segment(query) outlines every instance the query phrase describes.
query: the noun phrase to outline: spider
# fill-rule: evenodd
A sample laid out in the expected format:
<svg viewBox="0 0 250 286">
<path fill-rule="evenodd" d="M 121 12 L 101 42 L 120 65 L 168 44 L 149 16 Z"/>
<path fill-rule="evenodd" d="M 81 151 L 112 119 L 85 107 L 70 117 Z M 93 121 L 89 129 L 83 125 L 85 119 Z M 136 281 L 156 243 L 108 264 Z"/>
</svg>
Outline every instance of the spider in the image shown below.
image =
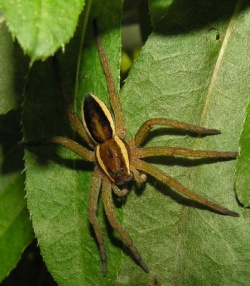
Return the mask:
<svg viewBox="0 0 250 286">
<path fill-rule="evenodd" d="M 133 180 L 138 184 L 145 182 L 147 174 L 155 178 L 163 183 L 172 187 L 184 196 L 201 204 L 221 214 L 233 216 L 239 216 L 238 213 L 234 212 L 199 195 L 194 193 L 177 181 L 149 163 L 142 160 L 144 158 L 163 156 L 174 156 L 216 158 L 224 158 L 233 159 L 237 156 L 237 152 L 223 152 L 200 150 L 192 150 L 183 148 L 161 147 L 141 147 L 152 128 L 158 125 L 167 126 L 177 129 L 185 130 L 199 134 L 210 135 L 220 134 L 219 130 L 205 128 L 177 121 L 161 118 L 149 119 L 141 126 L 133 139 L 128 141 L 125 140 L 125 123 L 118 95 L 109 65 L 108 58 L 103 46 L 97 27 L 96 21 L 94 21 L 94 33 L 98 49 L 100 59 L 106 78 L 108 92 L 110 104 L 113 112 L 113 116 L 105 104 L 97 97 L 90 93 L 85 95 L 82 108 L 82 123 L 71 108 L 60 77 L 58 79 L 62 93 L 66 113 L 69 121 L 74 129 L 89 146 L 91 150 L 70 139 L 58 136 L 53 137 L 35 142 L 25 142 L 27 146 L 45 145 L 53 143 L 62 145 L 87 160 L 95 164 L 93 176 L 90 188 L 88 207 L 88 213 L 90 224 L 92 225 L 99 247 L 102 264 L 103 275 L 107 275 L 107 259 L 103 235 L 97 217 L 98 200 L 101 194 L 103 202 L 105 213 L 110 224 L 120 235 L 123 240 L 130 250 L 135 259 L 145 272 L 149 272 L 148 266 L 143 260 L 132 240 L 130 236 L 118 221 L 115 216 L 113 201 L 113 193 L 119 197 L 123 197 L 127 195 L 128 191 L 126 187 L 128 183 Z"/>
</svg>

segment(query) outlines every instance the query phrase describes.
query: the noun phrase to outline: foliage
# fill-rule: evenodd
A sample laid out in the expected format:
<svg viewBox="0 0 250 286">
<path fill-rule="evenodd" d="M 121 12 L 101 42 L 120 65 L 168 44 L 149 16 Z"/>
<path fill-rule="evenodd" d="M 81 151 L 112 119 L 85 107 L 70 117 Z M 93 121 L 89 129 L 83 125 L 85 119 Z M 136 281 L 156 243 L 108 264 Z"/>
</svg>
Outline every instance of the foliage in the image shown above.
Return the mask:
<svg viewBox="0 0 250 286">
<path fill-rule="evenodd" d="M 187 160 L 176 158 L 162 158 L 150 161 L 194 191 L 241 214 L 239 218 L 222 216 L 183 198 L 173 190 L 156 182 L 151 177 L 143 188 L 133 187 L 126 201 L 117 201 L 117 216 L 132 238 L 150 269 L 150 274 L 144 273 L 131 257 L 126 248 L 122 250 L 120 239 L 109 227 L 104 217 L 101 201 L 98 215 L 105 234 L 109 271 L 107 277 L 102 276 L 99 252 L 87 216 L 88 193 L 93 165 L 57 145 L 25 150 L 25 167 L 22 166 L 22 149 L 18 148 L 19 167 L 10 166 L 11 173 L 6 174 L 6 168 L 1 169 L 0 207 L 2 232 L 0 246 L 0 256 L 6 258 L 0 269 L 1 279 L 14 268 L 23 250 L 33 237 L 29 215 L 45 262 L 58 285 L 248 285 L 250 253 L 249 244 L 249 210 L 241 208 L 241 203 L 248 207 L 249 191 L 241 195 L 243 187 L 249 187 L 247 175 L 249 146 L 246 136 L 249 132 L 241 132 L 244 121 L 247 131 L 249 112 L 247 105 L 250 79 L 248 75 L 248 59 L 250 11 L 248 4 L 242 1 L 172 1 L 149 0 L 149 8 L 153 29 L 134 64 L 120 93 L 120 97 L 126 120 L 128 138 L 132 138 L 142 123 L 149 118 L 165 117 L 221 130 L 221 135 L 200 138 L 166 128 L 156 128 L 147 141 L 147 145 L 177 146 L 186 148 L 236 151 L 241 134 L 241 152 L 236 171 L 237 202 L 234 191 L 234 175 L 235 161 Z M 81 1 L 46 1 L 23 1 L 18 7 L 11 1 L 1 0 L 0 6 L 11 34 L 17 39 L 25 54 L 29 55 L 32 66 L 28 69 L 27 58 L 21 55 L 10 40 L 10 35 L 2 21 L 1 28 L 5 30 L 1 35 L 7 44 L 1 50 L 1 65 L 8 67 L 6 75 L 1 81 L 1 112 L 3 119 L 11 121 L 16 113 L 15 128 L 20 132 L 21 121 L 24 140 L 37 140 L 54 135 L 58 135 L 79 139 L 72 131 L 65 116 L 51 56 L 72 38 L 65 48 L 65 52 L 57 54 L 71 103 L 79 116 L 84 93 L 92 92 L 108 103 L 106 84 L 93 35 L 92 20 L 96 17 L 118 90 L 119 80 L 121 45 L 120 24 L 122 12 L 122 1 L 113 0 L 104 5 L 102 0 Z M 8 151 L 5 147 L 9 135 L 1 130 L 2 162 L 6 162 Z M 27 194 L 28 212 L 24 202 L 24 173 Z M 9 240 L 7 245 L 3 239 L 10 238 L 10 234 L 24 239 Z M 21 120 L 19 111 L 22 93 L 24 95 Z M 6 190 L 16 194 L 13 198 Z M 9 126 L 6 120 L 1 126 Z M 34 61 L 48 58 L 45 62 Z M 20 79 L 20 73 L 26 78 Z M 20 136 L 12 142 L 20 140 Z M 20 174 L 22 168 L 26 171 Z M 13 84 L 17 77 L 17 84 Z"/>
</svg>

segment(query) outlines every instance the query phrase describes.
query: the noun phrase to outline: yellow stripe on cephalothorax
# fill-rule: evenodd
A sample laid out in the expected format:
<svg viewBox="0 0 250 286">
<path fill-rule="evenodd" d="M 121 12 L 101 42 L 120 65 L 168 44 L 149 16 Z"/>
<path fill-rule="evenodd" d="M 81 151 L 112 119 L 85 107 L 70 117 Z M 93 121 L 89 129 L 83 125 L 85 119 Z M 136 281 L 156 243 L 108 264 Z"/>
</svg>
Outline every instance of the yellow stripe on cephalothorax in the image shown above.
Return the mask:
<svg viewBox="0 0 250 286">
<path fill-rule="evenodd" d="M 96 144 L 105 142 L 113 137 L 115 133 L 115 128 L 113 119 L 109 110 L 107 107 L 99 98 L 92 94 L 88 93 L 85 96 L 82 112 L 83 124 L 88 134 L 91 138 Z"/>
<path fill-rule="evenodd" d="M 97 145 L 96 148 L 96 160 L 100 168 L 101 168 L 111 181 L 114 181 L 110 175 L 107 169 L 104 161 L 103 160 L 101 155 L 100 154 L 100 145 Z"/>
<path fill-rule="evenodd" d="M 121 151 L 121 153 L 124 159 L 126 167 L 128 171 L 130 170 L 129 157 L 128 150 L 125 144 L 124 145 L 124 141 L 121 140 L 118 136 L 114 136 L 114 139 L 115 141 L 119 147 Z"/>
</svg>

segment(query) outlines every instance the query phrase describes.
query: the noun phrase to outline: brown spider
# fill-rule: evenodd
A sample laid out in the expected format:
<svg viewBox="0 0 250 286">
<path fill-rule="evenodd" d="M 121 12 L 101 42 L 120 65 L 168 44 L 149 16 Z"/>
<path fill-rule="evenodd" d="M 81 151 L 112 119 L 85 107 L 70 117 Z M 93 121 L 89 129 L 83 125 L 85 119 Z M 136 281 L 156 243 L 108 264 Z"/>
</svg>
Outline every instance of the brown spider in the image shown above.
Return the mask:
<svg viewBox="0 0 250 286">
<path fill-rule="evenodd" d="M 30 142 L 24 143 L 29 146 L 40 145 L 54 143 L 59 144 L 71 150 L 85 159 L 96 163 L 90 189 L 88 209 L 89 220 L 94 230 L 100 250 L 103 270 L 103 274 L 107 275 L 107 262 L 106 253 L 103 236 L 100 228 L 97 215 L 98 200 L 101 192 L 105 211 L 109 222 L 114 229 L 117 230 L 137 261 L 146 272 L 149 272 L 148 267 L 142 259 L 130 236 L 116 219 L 114 209 L 112 195 L 112 191 L 119 197 L 125 196 L 128 191 L 125 187 L 129 181 L 134 180 L 139 184 L 145 181 L 147 174 L 172 187 L 185 196 L 222 214 L 234 216 L 238 216 L 238 213 L 229 210 L 190 191 L 181 184 L 154 166 L 140 159 L 161 156 L 171 156 L 178 155 L 188 157 L 221 158 L 236 158 L 237 152 L 224 152 L 197 150 L 193 150 L 182 148 L 160 147 L 154 147 L 140 148 L 152 128 L 157 125 L 169 126 L 178 129 L 186 130 L 200 134 L 210 134 L 208 135 L 220 134 L 219 130 L 205 128 L 177 121 L 160 118 L 149 119 L 140 127 L 133 140 L 125 141 L 125 125 L 122 111 L 112 75 L 109 66 L 107 57 L 95 24 L 94 26 L 96 40 L 102 65 L 106 76 L 109 98 L 115 120 L 115 124 L 108 108 L 100 99 L 90 93 L 86 94 L 84 100 L 82 110 L 82 115 L 83 125 L 73 111 L 68 103 L 64 88 L 59 77 L 59 79 L 64 99 L 66 113 L 71 124 L 75 130 L 82 138 L 94 151 L 88 149 L 70 139 L 57 136 L 34 143 Z"/>
</svg>

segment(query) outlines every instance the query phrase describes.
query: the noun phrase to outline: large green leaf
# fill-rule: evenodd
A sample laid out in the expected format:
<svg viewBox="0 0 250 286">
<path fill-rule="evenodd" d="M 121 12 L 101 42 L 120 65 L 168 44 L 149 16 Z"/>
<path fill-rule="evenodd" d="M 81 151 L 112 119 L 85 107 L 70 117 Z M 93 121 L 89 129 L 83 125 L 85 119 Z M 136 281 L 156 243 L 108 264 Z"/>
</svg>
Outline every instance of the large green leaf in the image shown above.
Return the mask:
<svg viewBox="0 0 250 286">
<path fill-rule="evenodd" d="M 17 146 L 17 141 L 21 139 L 20 124 L 20 113 L 13 111 L 4 116 L 0 116 L 0 222 L 0 255 L 1 259 L 0 272 L 0 281 L 9 274 L 12 269 L 16 266 L 24 250 L 33 238 L 33 233 L 30 218 L 26 206 L 24 186 L 24 174 L 20 174 L 23 168 L 23 149 Z"/>
<path fill-rule="evenodd" d="M 106 231 L 106 221 L 101 219 L 107 244 L 106 244 L 109 260 L 109 271 L 107 277 L 103 277 L 99 251 L 88 221 L 88 205 L 89 186 L 94 165 L 85 161 L 71 152 L 57 146 L 49 146 L 30 150 L 25 156 L 27 181 L 26 179 L 28 206 L 32 219 L 35 232 L 45 261 L 49 270 L 59 285 L 108 285 L 115 280 L 122 256 L 121 249 L 116 247 L 111 243 Z M 61 65 L 66 86 L 69 92 L 69 97 L 77 95 L 76 101 L 81 105 L 86 88 L 92 92 L 98 94 L 98 90 L 102 90 L 102 95 L 105 94 L 105 80 L 100 64 L 96 46 L 93 36 L 93 18 L 97 18 L 100 29 L 103 33 L 104 42 L 107 47 L 112 43 L 109 53 L 112 67 L 115 72 L 117 85 L 119 84 L 120 35 L 121 1 L 110 1 L 104 8 L 101 1 L 93 1 L 86 37 L 84 41 L 84 55 L 82 50 L 77 54 L 86 26 L 80 26 L 75 39 L 66 49 L 66 53 L 63 57 Z M 61 135 L 73 138 L 74 136 L 65 117 L 58 86 L 51 61 L 43 63 L 35 63 L 31 70 L 25 98 L 23 123 L 26 139 L 33 140 L 48 137 L 54 135 Z M 84 78 L 85 89 L 82 88 L 83 64 L 88 71 L 88 79 Z M 72 82 L 77 74 L 79 84 L 74 91 Z M 89 15 L 85 14 L 81 20 L 84 24 Z M 98 216 L 103 217 L 102 207 Z M 79 65 L 79 70 L 75 71 Z M 72 101 L 72 106 L 76 105 Z"/>
<path fill-rule="evenodd" d="M 33 61 L 40 59 L 44 59 L 53 54 L 60 46 L 62 49 L 72 36 L 76 28 L 77 22 L 84 5 L 84 0 L 76 0 L 72 1 L 62 0 L 57 1 L 43 0 L 32 0 L 34 1 L 25 0 L 18 2 L 14 1 L 2 0 L 0 3 L 0 7 L 4 14 L 8 26 L 11 32 L 18 40 L 25 53 L 29 55 Z"/>
<path fill-rule="evenodd" d="M 132 137 L 138 128 L 146 119 L 156 117 L 166 117 L 221 130 L 222 134 L 203 138 L 193 138 L 163 129 L 155 130 L 146 144 L 150 145 L 177 146 L 195 149 L 228 150 L 237 150 L 237 143 L 243 122 L 250 80 L 248 74 L 249 19 L 250 13 L 248 6 L 241 6 L 242 2 L 226 1 L 215 2 L 197 1 L 193 4 L 189 1 L 176 1 L 166 12 L 166 16 L 157 23 L 157 28 L 147 41 L 123 88 L 121 97 L 126 116 L 129 133 Z M 250 238 L 249 221 L 249 211 L 241 209 L 235 197 L 233 179 L 235 162 L 217 162 L 209 165 L 202 161 L 163 159 L 152 162 L 195 192 L 240 213 L 240 219 L 219 215 L 195 204 L 191 204 L 168 188 L 151 179 L 142 193 L 131 192 L 124 209 L 124 225 L 133 238 L 150 269 L 150 275 L 143 273 L 139 267 L 135 267 L 134 262 L 126 258 L 118 277 L 118 285 L 202 285 L 248 285 L 250 276 L 250 255 L 249 242 Z M 216 38 L 217 31 L 221 37 Z"/>
<path fill-rule="evenodd" d="M 250 253 L 249 247 L 248 210 L 241 210 L 235 198 L 233 180 L 234 162 L 224 162 L 196 161 L 165 159 L 158 160 L 158 166 L 191 189 L 241 214 L 240 218 L 226 217 L 183 199 L 172 190 L 150 178 L 143 191 L 132 190 L 123 208 L 117 210 L 119 220 L 124 216 L 124 227 L 128 230 L 150 269 L 150 274 L 145 274 L 129 255 L 121 252 L 120 244 L 110 229 L 107 236 L 105 229 L 107 225 L 101 207 L 98 214 L 105 234 L 109 270 L 107 278 L 102 276 L 100 257 L 87 217 L 87 206 L 90 182 L 93 166 L 57 145 L 30 150 L 26 155 L 28 205 L 39 244 L 46 264 L 59 285 L 162 285 L 247 285 L 250 277 L 249 269 Z M 204 16 L 204 1 L 198 1 L 195 6 L 192 1 L 176 1 L 174 5 L 160 13 L 165 18 L 158 17 L 159 23 L 155 24 L 156 29 L 149 38 L 130 74 L 121 93 L 121 99 L 126 119 L 128 138 L 132 138 L 138 128 L 146 119 L 161 116 L 220 129 L 223 135 L 199 138 L 189 137 L 165 128 L 158 128 L 147 141 L 148 145 L 164 145 L 216 150 L 237 150 L 237 142 L 244 118 L 244 110 L 247 100 L 248 72 L 247 57 L 249 37 L 246 32 L 249 14 L 247 7 L 235 6 L 234 1 L 210 1 Z M 56 135 L 72 136 L 64 114 L 50 61 L 33 66 L 25 100 L 24 121 L 25 136 L 30 140 Z M 70 93 L 76 96 L 76 108 L 79 112 L 83 96 L 86 92 L 92 92 L 108 102 L 106 85 L 93 36 L 92 24 L 90 19 L 83 48 L 79 56 L 71 53 L 78 50 L 77 45 L 67 46 L 63 71 L 67 74 L 66 85 Z M 101 1 L 93 1 L 92 16 L 97 18 L 117 86 L 119 81 L 120 34 L 119 29 L 120 3 L 111 0 L 105 7 Z M 72 89 L 72 80 L 76 75 L 77 87 Z M 216 31 L 211 26 L 219 31 L 220 39 L 216 39 Z M 76 73 L 73 66 L 79 67 Z"/>
</svg>

